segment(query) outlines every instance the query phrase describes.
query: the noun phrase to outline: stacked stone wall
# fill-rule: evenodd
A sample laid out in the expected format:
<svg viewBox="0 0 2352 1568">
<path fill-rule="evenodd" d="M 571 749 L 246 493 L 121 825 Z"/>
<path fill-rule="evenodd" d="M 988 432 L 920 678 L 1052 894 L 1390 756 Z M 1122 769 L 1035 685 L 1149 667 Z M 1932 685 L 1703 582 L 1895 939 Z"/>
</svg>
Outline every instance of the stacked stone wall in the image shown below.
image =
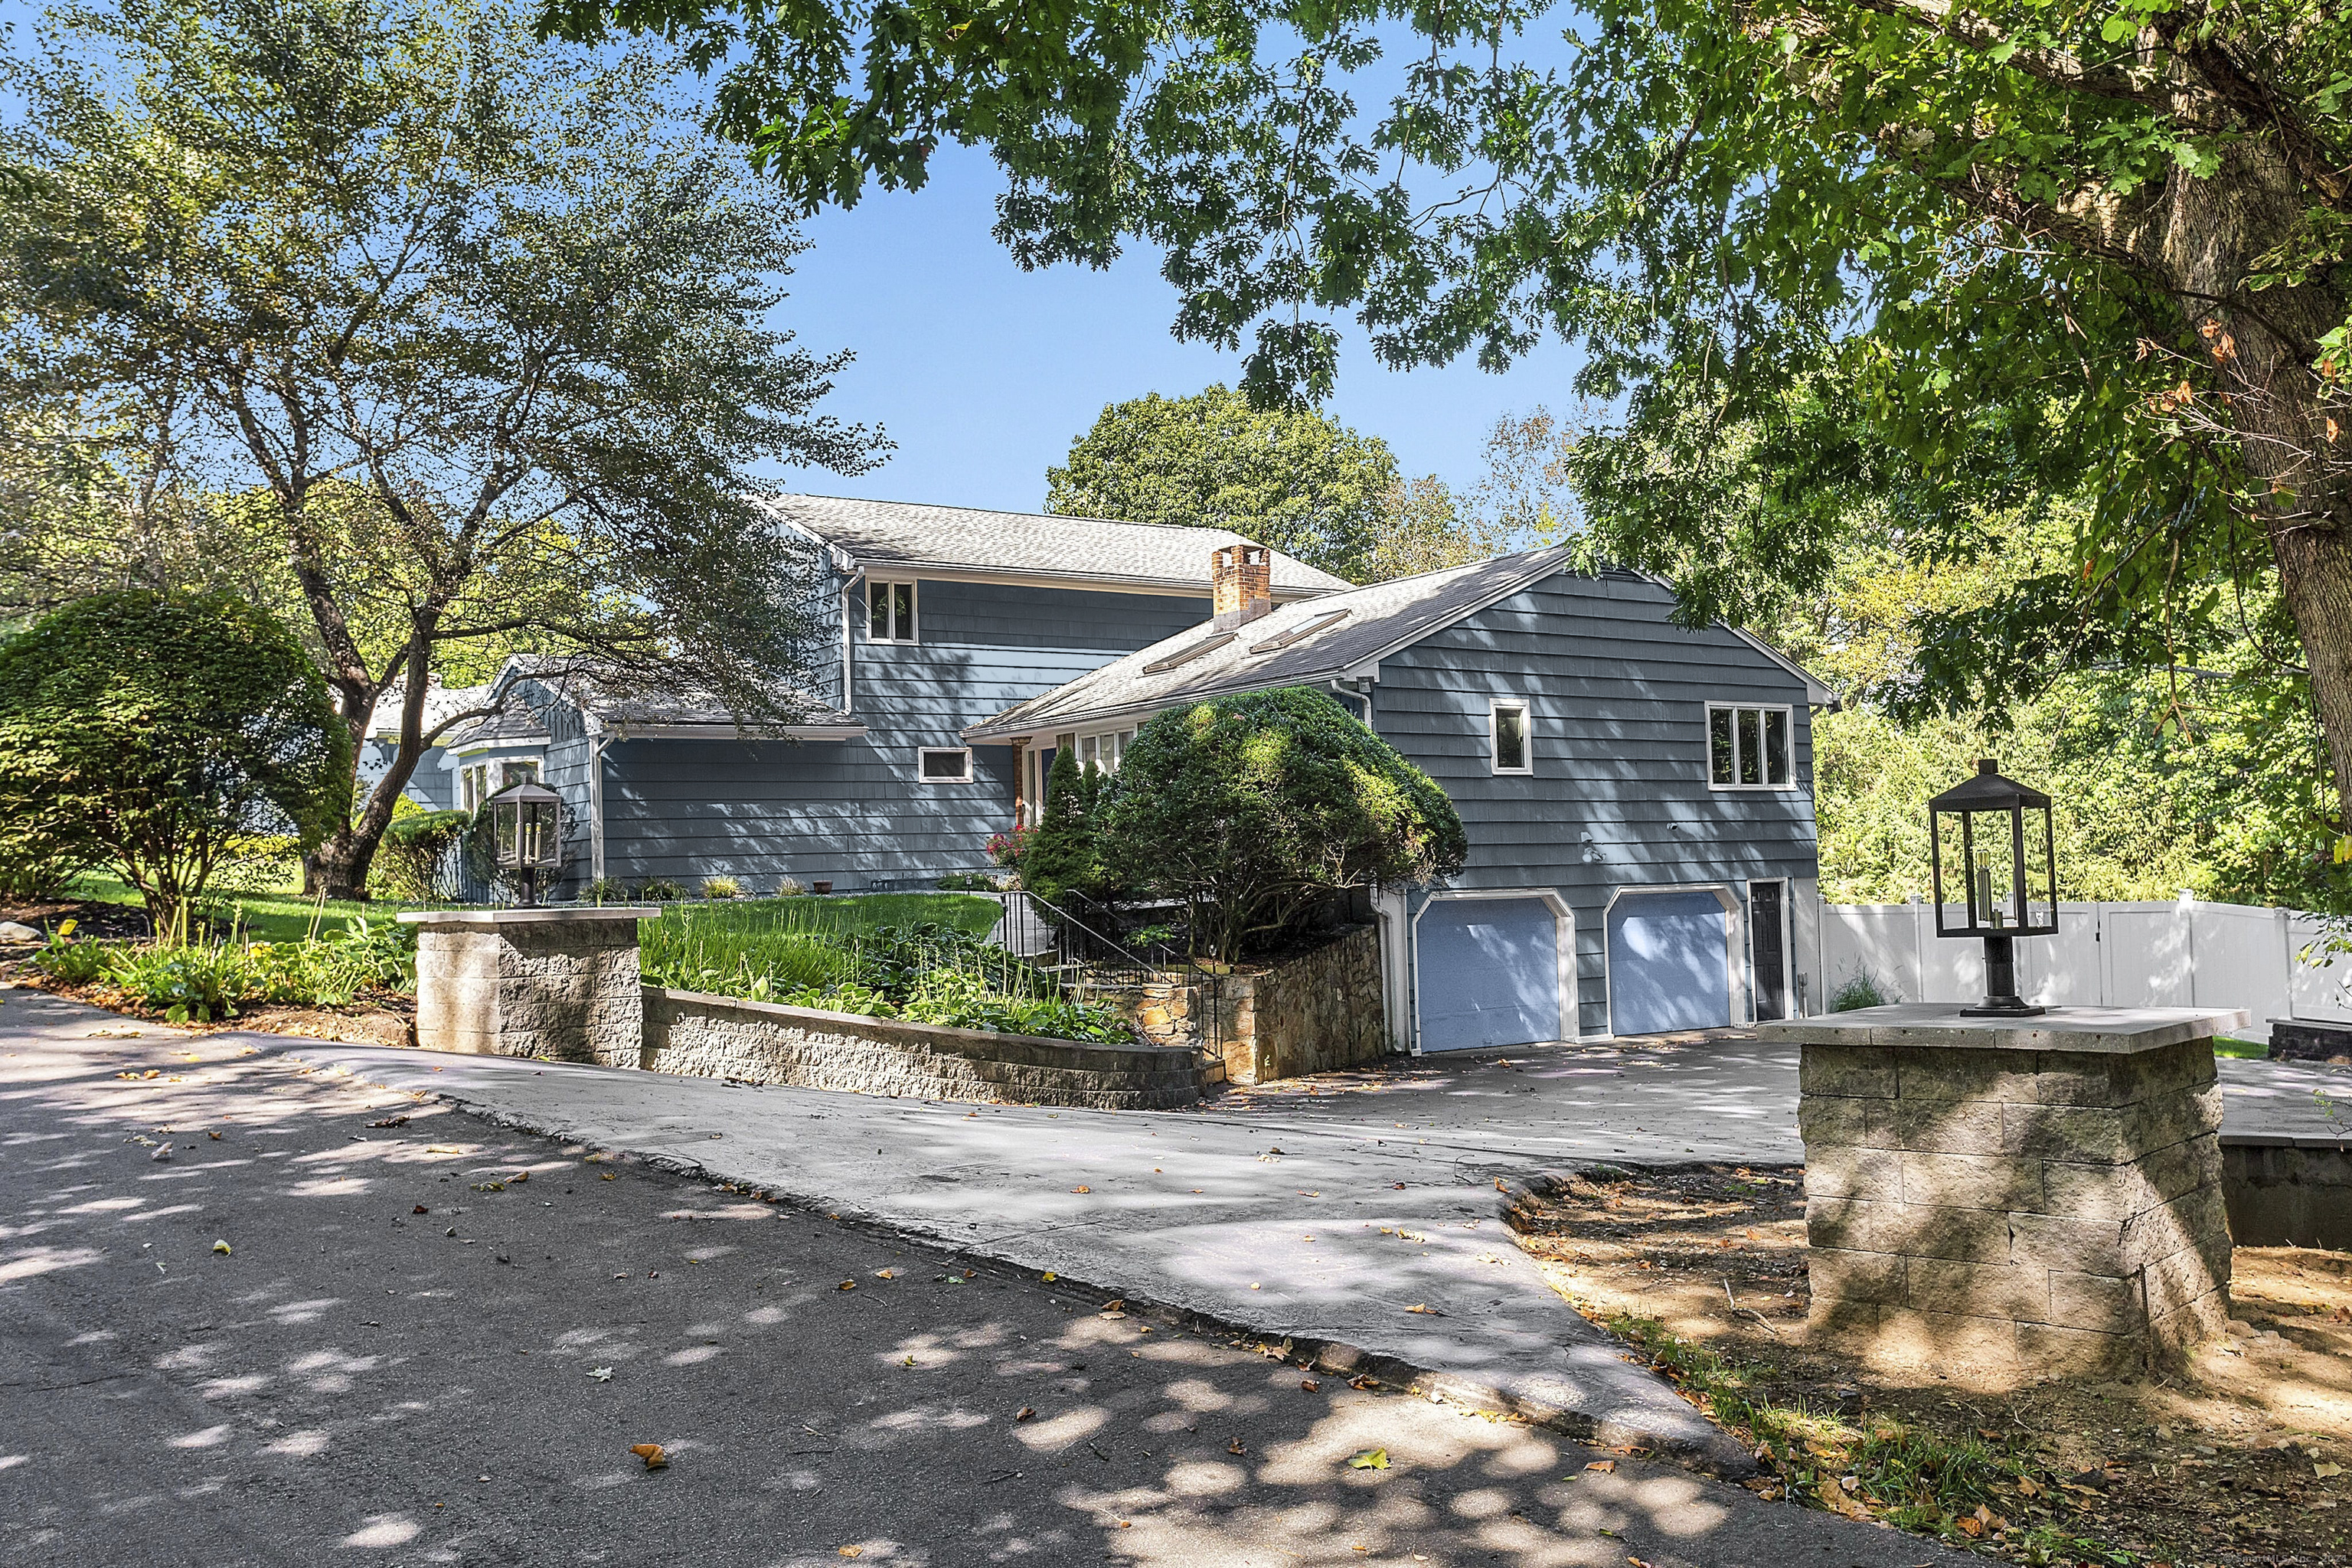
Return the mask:
<svg viewBox="0 0 2352 1568">
<path fill-rule="evenodd" d="M 1251 1084 L 1363 1065 L 1389 1052 L 1377 926 L 1354 927 L 1330 943 L 1275 965 L 1191 975 L 1174 982 L 1111 987 L 1087 987 L 1088 997 L 1118 1007 L 1152 1045 L 1202 1052 L 1210 1081 Z"/>
<path fill-rule="evenodd" d="M 418 940 L 417 1044 L 426 1049 L 542 1058 L 571 1061 L 635 1062 L 641 1033 L 639 950 L 635 918 L 547 922 L 422 924 Z"/>
<path fill-rule="evenodd" d="M 1887 1361 L 2011 1377 L 2051 1371 L 2112 1373 L 2143 1366 L 2219 1329 L 2227 1317 L 2231 1245 L 2218 1135 L 2221 1109 L 2210 1038 L 2126 1053 L 1804 1044 L 1800 1118 L 1805 1143 L 1813 1332 Z"/>
<path fill-rule="evenodd" d="M 645 1045 L 635 1066 L 665 1072 L 880 1095 L 986 1102 L 1012 1102 L 1131 1110 L 1168 1108 L 1198 1100 L 1202 1086 L 1202 1068 L 1190 1049 L 1106 1046 L 890 1020 L 647 987 L 644 988 Z"/>
</svg>

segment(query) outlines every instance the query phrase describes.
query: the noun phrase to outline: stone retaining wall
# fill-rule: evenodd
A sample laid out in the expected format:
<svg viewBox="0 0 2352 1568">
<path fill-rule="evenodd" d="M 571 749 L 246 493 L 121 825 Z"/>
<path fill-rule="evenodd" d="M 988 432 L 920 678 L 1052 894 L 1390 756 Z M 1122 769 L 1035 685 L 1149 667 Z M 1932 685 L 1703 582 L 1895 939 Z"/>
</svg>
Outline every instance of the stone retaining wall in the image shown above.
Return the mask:
<svg viewBox="0 0 2352 1568">
<path fill-rule="evenodd" d="M 2269 1134 L 2224 1134 L 2221 1142 L 2231 1231 L 2239 1246 L 2295 1247 L 2352 1251 L 2352 1134 L 2340 1138 Z"/>
<path fill-rule="evenodd" d="M 889 1096 L 986 1102 L 1012 1102 L 1127 1110 L 1162 1109 L 1196 1101 L 1203 1089 L 1202 1067 L 1191 1049 L 1104 1046 L 793 1007 L 645 986 L 643 1049 L 627 1065 L 666 1072 Z"/>
<path fill-rule="evenodd" d="M 641 979 L 636 919 L 651 910 L 616 909 L 605 910 L 409 911 L 398 919 L 419 926 L 416 1043 L 426 1049 L 587 1061 L 635 1054 L 639 1035 Z"/>
<path fill-rule="evenodd" d="M 1198 1051 L 1206 1058 L 1208 1079 L 1245 1085 L 1362 1065 L 1389 1052 L 1377 925 L 1353 928 L 1325 946 L 1271 966 L 1218 973 L 1192 973 L 1175 982 L 1121 987 L 1087 988 L 1088 997 L 1120 1008 L 1154 1046 Z"/>
</svg>

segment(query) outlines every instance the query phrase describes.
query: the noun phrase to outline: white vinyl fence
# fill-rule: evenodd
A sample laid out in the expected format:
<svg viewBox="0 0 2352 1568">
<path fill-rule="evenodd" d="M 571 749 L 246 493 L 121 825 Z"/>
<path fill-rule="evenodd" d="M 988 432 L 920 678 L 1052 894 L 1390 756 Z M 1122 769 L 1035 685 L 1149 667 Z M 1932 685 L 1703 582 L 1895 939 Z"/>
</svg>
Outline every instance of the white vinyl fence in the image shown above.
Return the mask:
<svg viewBox="0 0 2352 1568">
<path fill-rule="evenodd" d="M 2315 965 L 2303 956 L 2324 933 L 2320 919 L 2299 911 L 2182 900 L 2177 902 L 2063 903 L 2056 936 L 2017 938 L 2020 994 L 2039 1005 L 2195 1006 L 2245 1009 L 2252 1016 L 2251 1036 L 2265 1038 L 2273 1017 L 2352 1025 L 2352 954 Z M 1824 1004 L 1853 977 L 1867 975 L 1890 1000 L 1974 1000 L 1982 994 L 1982 943 L 1978 939 L 1937 938 L 1932 905 L 1916 901 L 1894 905 L 1822 905 L 1820 928 Z"/>
</svg>

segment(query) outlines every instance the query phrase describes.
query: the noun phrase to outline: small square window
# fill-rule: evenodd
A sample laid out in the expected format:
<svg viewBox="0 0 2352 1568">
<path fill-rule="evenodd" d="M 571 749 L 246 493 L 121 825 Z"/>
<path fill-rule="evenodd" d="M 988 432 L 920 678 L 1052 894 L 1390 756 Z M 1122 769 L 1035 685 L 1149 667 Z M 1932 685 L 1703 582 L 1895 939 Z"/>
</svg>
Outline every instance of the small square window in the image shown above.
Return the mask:
<svg viewBox="0 0 2352 1568">
<path fill-rule="evenodd" d="M 919 750 L 919 769 L 921 780 L 927 783 L 960 783 L 971 781 L 971 753 L 968 748 L 924 748 Z"/>
<path fill-rule="evenodd" d="M 917 643 L 917 585 L 912 582 L 867 581 L 868 639 L 874 642 Z"/>
<path fill-rule="evenodd" d="M 1716 789 L 1784 789 L 1793 787 L 1792 710 L 1787 708 L 1709 706 L 1707 719 L 1709 783 Z"/>
<path fill-rule="evenodd" d="M 1515 700 L 1495 700 L 1490 706 L 1490 765 L 1496 773 L 1527 773 L 1532 772 L 1528 731 L 1528 708 L 1526 702 Z"/>
</svg>

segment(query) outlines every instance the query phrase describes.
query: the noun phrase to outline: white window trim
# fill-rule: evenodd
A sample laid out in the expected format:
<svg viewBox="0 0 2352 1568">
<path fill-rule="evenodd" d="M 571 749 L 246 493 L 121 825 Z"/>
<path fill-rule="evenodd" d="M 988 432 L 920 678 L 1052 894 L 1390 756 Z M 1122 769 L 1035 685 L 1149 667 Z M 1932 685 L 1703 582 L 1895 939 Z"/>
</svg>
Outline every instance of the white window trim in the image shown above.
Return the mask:
<svg viewBox="0 0 2352 1568">
<path fill-rule="evenodd" d="M 919 646 L 922 619 L 919 600 L 919 581 L 909 578 L 880 577 L 866 577 L 866 597 L 867 622 L 867 642 L 874 644 L 908 646 Z M 872 591 L 877 586 L 892 587 L 904 586 L 909 590 L 909 600 L 914 617 L 916 635 L 912 637 L 877 636 L 872 610 Z"/>
<path fill-rule="evenodd" d="M 1524 698 L 1505 696 L 1490 698 L 1488 735 L 1490 773 L 1500 775 L 1531 775 L 1533 772 L 1532 704 Z M 1505 768 L 1499 762 L 1499 710 L 1505 707 L 1516 707 L 1521 713 L 1523 766 Z"/>
<path fill-rule="evenodd" d="M 921 747 L 918 754 L 918 780 L 928 784 L 950 784 L 972 783 L 976 777 L 972 765 L 972 752 L 970 747 Z M 928 772 L 926 763 L 931 756 L 949 753 L 959 755 L 962 759 L 963 770 L 959 775 L 936 775 Z"/>
<path fill-rule="evenodd" d="M 1793 705 L 1734 701 L 1706 703 L 1702 729 L 1703 765 L 1711 793 L 1790 793 L 1802 789 L 1797 764 L 1796 731 Z M 1780 712 L 1787 717 L 1790 775 L 1786 784 L 1743 784 L 1737 782 L 1738 737 L 1738 711 Z M 1712 719 L 1717 710 L 1735 713 L 1732 728 L 1734 750 L 1733 782 L 1726 784 L 1714 782 L 1712 762 Z"/>
</svg>

